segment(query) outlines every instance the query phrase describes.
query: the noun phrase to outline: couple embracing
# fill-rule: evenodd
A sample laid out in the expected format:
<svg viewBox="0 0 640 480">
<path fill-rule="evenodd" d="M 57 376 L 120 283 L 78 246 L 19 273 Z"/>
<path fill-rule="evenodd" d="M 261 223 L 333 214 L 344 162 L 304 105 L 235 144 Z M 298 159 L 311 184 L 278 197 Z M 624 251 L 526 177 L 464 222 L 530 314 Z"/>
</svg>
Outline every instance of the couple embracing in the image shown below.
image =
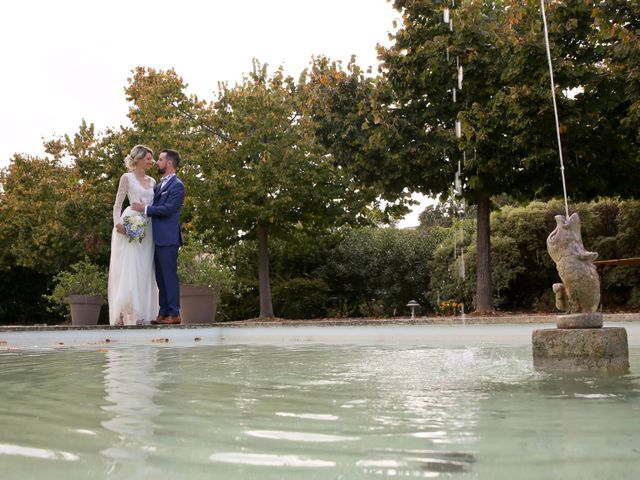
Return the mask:
<svg viewBox="0 0 640 480">
<path fill-rule="evenodd" d="M 113 210 L 114 231 L 112 235 L 108 290 L 109 320 L 112 325 L 181 324 L 180 309 L 179 284 L 177 273 L 178 250 L 182 243 L 180 228 L 180 218 L 185 192 L 184 184 L 175 176 L 181 159 L 177 150 L 163 149 L 155 162 L 152 149 L 142 145 L 136 145 L 125 159 L 125 164 L 129 171 L 121 176 Z M 146 173 L 155 164 L 162 177 L 159 183 Z M 130 205 L 122 213 L 122 206 L 126 196 Z"/>
</svg>

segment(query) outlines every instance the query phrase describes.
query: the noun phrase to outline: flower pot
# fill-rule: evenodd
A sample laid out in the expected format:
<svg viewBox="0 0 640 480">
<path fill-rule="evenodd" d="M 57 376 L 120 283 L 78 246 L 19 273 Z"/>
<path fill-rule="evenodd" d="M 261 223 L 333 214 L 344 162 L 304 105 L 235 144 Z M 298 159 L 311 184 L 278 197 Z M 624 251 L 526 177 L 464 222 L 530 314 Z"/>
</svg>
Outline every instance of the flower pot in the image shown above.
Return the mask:
<svg viewBox="0 0 640 480">
<path fill-rule="evenodd" d="M 77 295 L 69 295 L 68 300 L 71 311 L 72 325 L 97 325 L 101 308 L 104 301 L 101 296 Z"/>
<path fill-rule="evenodd" d="M 180 312 L 183 324 L 209 324 L 214 322 L 216 313 L 217 305 L 220 294 L 220 289 L 216 287 L 197 286 L 189 284 L 180 284 Z"/>
</svg>

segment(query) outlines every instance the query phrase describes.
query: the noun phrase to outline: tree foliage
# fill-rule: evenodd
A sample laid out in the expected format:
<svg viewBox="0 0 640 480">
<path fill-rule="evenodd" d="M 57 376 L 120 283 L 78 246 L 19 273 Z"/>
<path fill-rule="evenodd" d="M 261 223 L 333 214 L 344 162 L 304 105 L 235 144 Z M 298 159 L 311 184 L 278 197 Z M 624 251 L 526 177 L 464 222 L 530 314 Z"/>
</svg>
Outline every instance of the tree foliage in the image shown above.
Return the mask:
<svg viewBox="0 0 640 480">
<path fill-rule="evenodd" d="M 185 184 L 186 190 L 185 200 L 181 218 L 183 227 L 187 232 L 196 229 L 202 231 L 207 227 L 193 225 L 198 222 L 198 214 L 195 201 L 207 193 L 202 181 L 202 172 L 206 170 L 213 154 L 213 146 L 222 139 L 208 128 L 212 121 L 212 108 L 209 102 L 201 100 L 194 94 L 186 94 L 188 84 L 172 69 L 164 71 L 151 68 L 137 67 L 132 73 L 125 90 L 126 98 L 130 103 L 128 116 L 132 124 L 131 128 L 122 128 L 122 136 L 128 147 L 138 144 L 148 145 L 157 153 L 163 149 L 169 148 L 179 151 L 182 159 L 179 169 L 179 175 Z"/>
<path fill-rule="evenodd" d="M 344 165 L 351 164 L 364 183 L 382 185 L 388 193 L 408 190 L 448 196 L 460 161 L 462 169 L 463 195 L 469 204 L 478 206 L 477 237 L 478 256 L 476 306 L 480 310 L 491 309 L 490 288 L 489 224 L 490 198 L 505 193 L 520 200 L 556 195 L 562 192 L 540 6 L 538 0 L 489 2 L 482 0 L 458 2 L 451 14 L 453 27 L 442 20 L 447 3 L 434 0 L 396 0 L 392 2 L 403 18 L 388 48 L 379 48 L 381 76 L 377 79 L 367 78 L 351 64 L 346 70 L 326 62 L 319 65 L 317 75 L 321 101 L 315 111 L 318 124 L 317 133 Z M 638 67 L 637 6 L 632 2 L 602 2 L 594 1 L 550 2 L 547 12 L 563 139 L 565 163 L 570 195 L 574 200 L 608 194 L 633 195 L 640 176 L 638 165 Z M 458 83 L 459 66 L 463 72 L 462 89 Z M 461 138 L 455 132 L 456 120 L 461 124 Z"/>
<path fill-rule="evenodd" d="M 345 223 L 366 222 L 366 213 L 375 196 L 363 190 L 356 190 L 345 171 L 335 167 L 331 159 L 309 132 L 308 123 L 301 110 L 303 85 L 284 75 L 282 67 L 270 75 L 265 65 L 254 62 L 254 70 L 245 77 L 243 83 L 233 86 L 221 85 L 215 105 L 215 125 L 228 140 L 219 142 L 215 145 L 211 161 L 202 172 L 202 180 L 206 185 L 206 195 L 201 199 L 202 205 L 200 216 L 203 222 L 214 229 L 221 240 L 236 241 L 240 230 L 243 238 L 255 238 L 257 225 L 264 225 L 271 235 L 286 235 L 293 227 L 301 226 L 310 230 L 333 228 Z"/>
<path fill-rule="evenodd" d="M 2 198 L 0 202 L 0 213 L 3 219 L 0 229 L 0 240 L 3 259 L 3 264 L 7 267 L 11 265 L 26 267 L 43 272 L 52 273 L 62 268 L 67 262 L 61 252 L 78 252 L 83 246 L 73 234 L 64 213 L 70 191 L 68 169 L 55 160 L 16 155 L 10 165 L 2 173 Z"/>
<path fill-rule="evenodd" d="M 123 170 L 122 156 L 118 155 L 118 134 L 110 131 L 98 135 L 92 126 L 83 121 L 74 136 L 67 135 L 45 142 L 46 156 L 42 158 L 16 154 L 9 166 L 0 172 L 0 213 L 4 219 L 0 226 L 0 270 L 7 285 L 4 289 L 5 295 L 0 303 L 0 317 L 5 313 L 11 322 L 54 322 L 62 319 L 46 312 L 44 303 L 39 299 L 51 288 L 53 276 L 86 256 L 102 266 L 107 266 L 112 227 L 111 210 L 116 187 L 114 173 Z"/>
<path fill-rule="evenodd" d="M 333 307 L 337 315 L 371 316 L 392 315 L 404 315 L 407 310 L 405 306 L 411 299 L 416 301 L 428 309 L 427 290 L 431 273 L 428 262 L 437 246 L 444 238 L 437 230 L 425 234 L 421 231 L 410 229 L 401 230 L 389 228 L 367 228 L 345 232 L 344 238 L 333 252 L 324 270 L 325 278 L 336 300 Z"/>
<path fill-rule="evenodd" d="M 561 193 L 549 79 L 539 2 L 533 0 L 489 2 L 479 0 L 459 3 L 452 11 L 453 31 L 442 20 L 445 3 L 434 1 L 400 1 L 393 2 L 403 19 L 392 46 L 380 50 L 383 74 L 393 93 L 388 106 L 394 134 L 400 133 L 399 166 L 406 169 L 406 179 L 419 178 L 426 190 L 447 193 L 463 150 L 468 153 L 463 168 L 465 184 L 464 194 L 471 203 L 476 201 L 478 192 L 494 195 L 506 193 L 521 199 Z M 551 2 L 547 12 L 570 195 L 576 199 L 614 193 L 628 195 L 637 180 L 638 144 L 631 114 L 638 101 L 638 92 L 625 84 L 629 78 L 637 78 L 637 9 L 632 2 L 575 1 L 571 2 Z M 462 88 L 456 92 L 457 103 L 452 102 L 458 64 L 464 68 Z M 454 124 L 456 119 L 462 122 L 462 138 L 456 139 Z"/>
<path fill-rule="evenodd" d="M 15 265 L 30 268 L 42 273 L 56 273 L 87 255 L 105 264 L 108 254 L 112 224 L 110 213 L 115 189 L 112 176 L 112 139 L 96 134 L 93 126 L 83 122 L 74 137 L 66 136 L 46 142 L 45 149 L 49 155 L 43 158 L 16 155 L 9 166 L 1 172 L 2 195 L 0 202 L 0 212 L 4 219 L 0 231 L 0 241 L 6 248 L 2 249 L 6 265 Z"/>
</svg>

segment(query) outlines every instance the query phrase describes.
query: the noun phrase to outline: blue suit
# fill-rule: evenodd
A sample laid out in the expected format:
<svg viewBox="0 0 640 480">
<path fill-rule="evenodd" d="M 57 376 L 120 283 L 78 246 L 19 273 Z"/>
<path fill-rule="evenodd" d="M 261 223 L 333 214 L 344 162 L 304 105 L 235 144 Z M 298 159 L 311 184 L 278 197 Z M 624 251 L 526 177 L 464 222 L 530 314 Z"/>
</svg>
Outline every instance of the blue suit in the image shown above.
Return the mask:
<svg viewBox="0 0 640 480">
<path fill-rule="evenodd" d="M 177 274 L 177 260 L 179 247 L 183 244 L 180 229 L 180 215 L 184 201 L 185 191 L 184 184 L 174 175 L 165 184 L 161 190 L 158 184 L 154 190 L 154 197 L 153 204 L 146 207 L 146 215 L 152 218 L 152 228 L 155 247 L 154 252 L 154 260 L 156 279 L 158 285 L 160 306 L 159 315 L 164 316 L 179 316 L 180 308 L 179 281 Z"/>
</svg>

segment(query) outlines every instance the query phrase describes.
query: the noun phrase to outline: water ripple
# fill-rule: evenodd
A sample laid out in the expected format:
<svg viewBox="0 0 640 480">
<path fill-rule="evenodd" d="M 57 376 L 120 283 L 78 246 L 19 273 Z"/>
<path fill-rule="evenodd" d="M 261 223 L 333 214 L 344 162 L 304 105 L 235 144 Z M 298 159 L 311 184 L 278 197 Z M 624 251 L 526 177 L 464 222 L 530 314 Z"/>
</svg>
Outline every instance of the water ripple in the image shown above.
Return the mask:
<svg viewBox="0 0 640 480">
<path fill-rule="evenodd" d="M 61 451 L 28 447 L 18 445 L 6 444 L 0 444 L 0 455 L 9 455 L 20 456 L 43 459 L 69 461 L 78 461 L 79 457 L 72 453 Z"/>
<path fill-rule="evenodd" d="M 244 432 L 246 435 L 258 438 L 262 438 L 276 440 L 284 440 L 298 442 L 309 442 L 326 443 L 350 441 L 355 441 L 361 439 L 358 437 L 338 435 L 319 434 L 304 432 L 283 431 L 271 430 L 249 430 Z"/>
<path fill-rule="evenodd" d="M 336 462 L 293 455 L 262 454 L 252 453 L 228 452 L 222 452 L 210 455 L 209 460 L 216 462 L 261 466 L 282 467 L 302 467 L 311 468 L 334 467 Z"/>
<path fill-rule="evenodd" d="M 274 415 L 284 417 L 290 417 L 304 419 L 316 420 L 331 421 L 335 421 L 339 419 L 339 416 L 328 414 L 299 414 L 287 412 L 276 412 Z"/>
</svg>

